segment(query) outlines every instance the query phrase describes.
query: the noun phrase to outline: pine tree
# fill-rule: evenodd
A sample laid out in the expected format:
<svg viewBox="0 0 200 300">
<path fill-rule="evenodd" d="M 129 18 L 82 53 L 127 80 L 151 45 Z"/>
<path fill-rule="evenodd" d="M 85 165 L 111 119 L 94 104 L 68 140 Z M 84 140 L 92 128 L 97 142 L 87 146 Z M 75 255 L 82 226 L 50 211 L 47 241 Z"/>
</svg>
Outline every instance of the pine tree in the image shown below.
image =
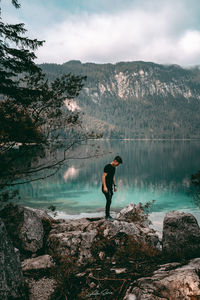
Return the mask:
<svg viewBox="0 0 200 300">
<path fill-rule="evenodd" d="M 35 64 L 34 60 L 36 56 L 34 52 L 37 48 L 43 45 L 44 41 L 39 41 L 36 39 L 30 39 L 25 36 L 26 30 L 23 23 L 17 24 L 6 24 L 0 16 L 0 171 L 0 186 L 1 188 L 15 184 L 16 179 L 25 183 L 28 175 L 35 175 L 33 180 L 37 180 L 37 174 L 42 170 L 50 170 L 54 167 L 58 167 L 62 161 L 66 160 L 66 150 L 63 154 L 63 158 L 58 161 L 54 160 L 53 162 L 48 160 L 47 154 L 54 152 L 62 145 L 58 140 L 61 134 L 63 137 L 63 132 L 77 125 L 80 125 L 79 114 L 70 112 L 64 105 L 65 98 L 69 100 L 78 96 L 83 86 L 83 82 L 87 77 L 70 74 L 66 74 L 52 81 L 47 80 L 39 67 Z M 21 6 L 17 0 L 12 0 L 12 4 L 18 9 Z M 21 143 L 20 150 L 15 150 L 16 143 Z M 67 150 L 75 141 L 71 140 L 66 147 Z M 30 144 L 35 144 L 31 148 Z M 41 158 L 42 156 L 43 162 L 41 163 Z"/>
</svg>

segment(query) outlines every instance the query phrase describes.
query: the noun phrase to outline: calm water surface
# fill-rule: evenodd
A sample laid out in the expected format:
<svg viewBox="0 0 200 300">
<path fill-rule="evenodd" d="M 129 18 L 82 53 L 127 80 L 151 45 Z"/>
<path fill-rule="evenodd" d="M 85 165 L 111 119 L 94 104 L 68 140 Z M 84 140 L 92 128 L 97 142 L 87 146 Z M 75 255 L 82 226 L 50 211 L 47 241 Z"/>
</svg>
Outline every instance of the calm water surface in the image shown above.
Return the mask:
<svg viewBox="0 0 200 300">
<path fill-rule="evenodd" d="M 21 204 L 37 208 L 46 208 L 50 205 L 55 205 L 58 217 L 67 217 L 74 218 L 88 216 L 104 216 L 105 198 L 101 191 L 101 177 L 105 164 L 110 163 L 116 155 L 120 155 L 123 160 L 123 164 L 116 168 L 116 174 L 115 174 L 118 190 L 113 197 L 111 209 L 113 215 L 121 209 L 130 203 L 137 203 L 139 202 L 146 203 L 147 201 L 156 200 L 150 211 L 150 218 L 155 229 L 162 230 L 162 223 L 165 213 L 174 209 L 193 213 L 197 218 L 200 224 L 200 203 L 195 202 L 191 192 L 190 181 L 191 174 L 197 172 L 200 168 L 200 141 L 158 141 L 114 140 L 110 141 L 100 140 L 90 142 L 86 145 L 80 147 L 73 152 L 78 158 L 92 154 L 93 149 L 97 149 L 99 153 L 106 153 L 98 158 L 84 159 L 70 159 L 56 175 L 45 180 L 34 182 L 20 186 Z"/>
</svg>

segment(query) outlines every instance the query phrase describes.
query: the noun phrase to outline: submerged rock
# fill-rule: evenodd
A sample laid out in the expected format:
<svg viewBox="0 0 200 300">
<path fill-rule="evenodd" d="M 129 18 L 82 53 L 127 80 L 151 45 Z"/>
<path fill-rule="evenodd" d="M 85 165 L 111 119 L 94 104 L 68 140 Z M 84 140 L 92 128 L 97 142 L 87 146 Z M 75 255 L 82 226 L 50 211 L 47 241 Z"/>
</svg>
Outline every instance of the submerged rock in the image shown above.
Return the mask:
<svg viewBox="0 0 200 300">
<path fill-rule="evenodd" d="M 171 212 L 167 213 L 164 219 L 163 226 L 163 252 L 172 259 L 191 258 L 200 256 L 200 229 L 196 219 L 192 214 L 176 211 Z"/>
</svg>

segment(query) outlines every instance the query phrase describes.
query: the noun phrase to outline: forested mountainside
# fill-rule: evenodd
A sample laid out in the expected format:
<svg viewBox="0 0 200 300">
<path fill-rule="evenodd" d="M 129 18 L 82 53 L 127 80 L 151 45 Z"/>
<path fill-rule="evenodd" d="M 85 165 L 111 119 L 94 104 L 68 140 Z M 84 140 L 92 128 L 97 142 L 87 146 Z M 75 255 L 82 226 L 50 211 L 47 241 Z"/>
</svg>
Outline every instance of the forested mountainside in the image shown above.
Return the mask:
<svg viewBox="0 0 200 300">
<path fill-rule="evenodd" d="M 116 64 L 105 64 L 83 63 L 79 61 L 70 61 L 61 65 L 55 64 L 41 64 L 40 66 L 50 79 L 52 79 L 65 73 L 73 73 L 87 76 L 87 80 L 81 93 L 74 103 L 74 108 L 76 107 L 85 112 L 84 121 L 88 129 L 92 129 L 96 132 L 103 132 L 105 138 L 200 138 L 200 71 L 199 67 L 188 69 L 183 68 L 177 65 L 164 65 L 147 62 L 138 61 L 134 62 L 120 62 Z"/>
</svg>

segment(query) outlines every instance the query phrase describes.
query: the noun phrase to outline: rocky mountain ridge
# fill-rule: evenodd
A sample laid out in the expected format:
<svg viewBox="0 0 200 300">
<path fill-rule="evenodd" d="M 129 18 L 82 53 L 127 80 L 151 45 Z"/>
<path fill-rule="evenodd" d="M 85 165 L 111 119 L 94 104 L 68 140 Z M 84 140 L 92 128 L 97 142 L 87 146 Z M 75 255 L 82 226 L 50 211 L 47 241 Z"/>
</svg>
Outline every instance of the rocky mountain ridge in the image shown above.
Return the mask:
<svg viewBox="0 0 200 300">
<path fill-rule="evenodd" d="M 174 75 L 172 70 L 166 70 L 171 67 L 165 67 L 164 70 L 150 66 L 146 68 L 142 66 L 136 70 L 126 70 L 122 71 L 118 70 L 114 70 L 110 75 L 109 81 L 103 80 L 96 85 L 96 92 L 94 87 L 87 87 L 83 89 L 87 95 L 91 95 L 95 103 L 95 96 L 100 102 L 102 95 L 107 96 L 111 95 L 120 98 L 124 100 L 131 98 L 139 100 L 149 96 L 158 96 L 169 97 L 169 95 L 175 98 L 179 96 L 183 96 L 188 102 L 191 99 L 200 99 L 199 88 L 198 86 L 191 88 L 190 79 L 187 73 L 179 77 Z M 164 80 L 162 79 L 162 75 L 169 77 Z M 157 74 L 154 73 L 157 71 Z"/>
<path fill-rule="evenodd" d="M 162 65 L 149 62 L 121 62 L 114 65 L 110 64 L 104 64 L 100 65 L 96 64 L 88 63 L 83 64 L 79 61 L 71 61 L 62 65 L 50 64 L 39 65 L 51 80 L 64 73 L 72 73 L 87 76 L 87 80 L 76 102 L 77 106 L 86 114 L 83 120 L 86 127 L 95 131 L 104 133 L 104 137 L 117 138 L 199 138 L 200 128 L 199 120 L 200 106 L 200 71 L 198 67 L 189 69 L 185 69 L 177 65 Z"/>
</svg>

